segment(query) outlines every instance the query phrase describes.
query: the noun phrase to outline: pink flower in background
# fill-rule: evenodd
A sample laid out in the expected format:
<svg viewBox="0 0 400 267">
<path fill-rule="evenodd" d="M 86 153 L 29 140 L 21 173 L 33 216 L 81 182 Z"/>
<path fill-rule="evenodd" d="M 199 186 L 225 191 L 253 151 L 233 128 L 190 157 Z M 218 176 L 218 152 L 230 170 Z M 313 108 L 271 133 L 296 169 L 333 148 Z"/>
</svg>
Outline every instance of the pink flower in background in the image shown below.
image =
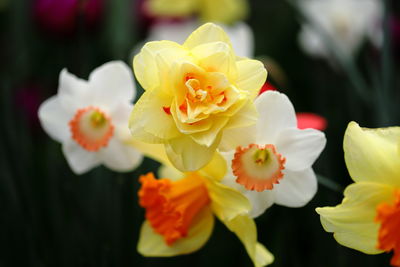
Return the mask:
<svg viewBox="0 0 400 267">
<path fill-rule="evenodd" d="M 267 82 L 265 82 L 265 83 L 260 90 L 259 95 L 261 95 L 263 93 L 267 91 L 277 91 L 277 90 L 271 83 Z"/>
<path fill-rule="evenodd" d="M 311 128 L 323 131 L 327 128 L 327 120 L 323 117 L 317 114 L 306 112 L 299 112 L 301 113 L 296 113 L 297 120 L 297 124 L 299 129 L 304 129 Z"/>
<path fill-rule="evenodd" d="M 76 29 L 81 15 L 86 26 L 92 27 L 97 24 L 101 17 L 103 9 L 103 0 L 88 0 L 84 1 L 74 0 L 36 0 L 34 3 L 34 9 L 33 9 L 35 17 L 40 25 L 47 30 L 57 33 L 70 33 Z"/>
</svg>

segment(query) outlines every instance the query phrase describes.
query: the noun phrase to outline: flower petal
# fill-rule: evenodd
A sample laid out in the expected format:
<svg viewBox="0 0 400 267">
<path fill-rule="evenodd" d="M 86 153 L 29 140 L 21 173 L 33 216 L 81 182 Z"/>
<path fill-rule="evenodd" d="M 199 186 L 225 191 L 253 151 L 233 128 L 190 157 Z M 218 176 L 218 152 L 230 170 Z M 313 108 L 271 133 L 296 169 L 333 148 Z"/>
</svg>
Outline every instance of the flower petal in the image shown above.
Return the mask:
<svg viewBox="0 0 400 267">
<path fill-rule="evenodd" d="M 376 216 L 376 208 L 378 204 L 391 201 L 394 197 L 394 188 L 388 185 L 376 183 L 363 182 L 361 183 L 354 183 L 347 187 L 344 193 L 344 198 L 341 204 L 334 207 L 329 207 L 317 208 L 316 211 L 321 217 L 321 222 L 325 231 L 334 233 L 334 237 L 339 244 L 358 250 L 367 254 L 376 254 L 384 252 L 377 249 L 377 242 L 379 226 L 374 220 Z"/>
<path fill-rule="evenodd" d="M 42 127 L 51 138 L 61 143 L 69 139 L 71 135 L 70 130 L 68 125 L 69 119 L 70 121 L 74 114 L 63 109 L 60 103 L 58 96 L 53 96 L 42 103 L 39 109 L 38 114 Z"/>
<path fill-rule="evenodd" d="M 230 172 L 222 181 L 222 183 L 228 186 L 237 190 L 247 197 L 251 204 L 252 208 L 248 214 L 251 218 L 255 218 L 261 215 L 270 207 L 274 204 L 274 199 L 275 199 L 273 191 L 267 190 L 260 192 L 247 190 L 244 186 L 236 182 L 236 177 Z"/>
<path fill-rule="evenodd" d="M 106 63 L 92 71 L 89 77 L 90 100 L 93 105 L 103 105 L 110 108 L 123 102 L 129 102 L 133 101 L 136 95 L 136 90 L 131 69 L 122 61 L 112 61 L 107 63 Z"/>
<path fill-rule="evenodd" d="M 243 59 L 244 60 L 237 61 L 238 77 L 236 82 L 236 86 L 240 89 L 246 91 L 250 93 L 250 98 L 253 99 L 258 95 L 260 89 L 266 81 L 267 76 L 267 72 L 262 62 L 257 60 Z"/>
<path fill-rule="evenodd" d="M 205 207 L 193 219 L 193 224 L 191 225 L 187 236 L 177 241 L 171 246 L 166 245 L 162 235 L 156 234 L 147 221 L 144 222 L 141 229 L 137 249 L 140 254 L 147 257 L 166 257 L 187 254 L 200 249 L 204 245 L 211 235 L 214 223 L 214 219 L 211 211 L 209 207 Z"/>
<path fill-rule="evenodd" d="M 74 173 L 79 175 L 84 173 L 101 164 L 101 162 L 97 152 L 90 152 L 84 149 L 79 145 L 72 140 L 63 143 L 62 149 L 68 163 Z"/>
<path fill-rule="evenodd" d="M 275 144 L 278 152 L 284 157 L 286 158 L 285 168 L 292 171 L 296 171 L 303 170 L 307 168 L 311 167 L 314 162 L 318 157 L 324 148 L 326 144 L 326 139 L 324 133 L 317 130 L 312 129 L 308 129 L 302 130 L 294 128 L 289 128 L 282 131 L 280 135 L 279 135 Z"/>
<path fill-rule="evenodd" d="M 212 178 L 206 176 L 206 179 L 205 179 L 211 201 L 211 206 L 213 211 L 218 218 L 222 221 L 230 220 L 234 218 L 239 215 L 247 214 L 251 210 L 251 205 L 245 196 L 238 191 L 227 186 Z"/>
<path fill-rule="evenodd" d="M 259 267 L 271 264 L 274 260 L 274 256 L 261 244 L 257 242 L 257 230 L 255 222 L 247 216 L 243 215 L 234 218 L 234 219 L 227 221 L 222 221 L 228 228 L 230 230 L 236 234 L 245 247 L 248 254 L 252 260 L 255 267 Z"/>
<path fill-rule="evenodd" d="M 275 195 L 275 203 L 283 206 L 292 207 L 301 207 L 305 205 L 313 198 L 317 191 L 317 180 L 314 171 L 310 168 L 299 171 L 284 170 L 284 177 L 281 179 L 279 184 L 275 185 L 273 191 Z"/>
<path fill-rule="evenodd" d="M 129 127 L 133 136 L 139 140 L 144 142 L 155 143 L 161 143 L 163 139 L 171 139 L 180 135 L 180 134 L 176 127 L 173 117 L 164 111 L 164 107 L 169 107 L 171 104 L 171 99 L 168 95 L 164 94 L 158 90 L 151 90 L 145 92 L 140 98 L 133 108 L 129 121 Z"/>
<path fill-rule="evenodd" d="M 78 78 L 74 75 L 70 73 L 65 69 L 63 69 L 60 74 L 59 80 L 58 95 L 60 103 L 65 110 L 70 110 L 74 112 L 78 109 L 82 108 L 87 106 L 87 101 L 90 99 L 88 93 L 89 88 L 88 86 L 88 82 L 82 79 Z"/>
<path fill-rule="evenodd" d="M 228 36 L 221 27 L 211 23 L 207 23 L 203 25 L 202 25 L 189 36 L 183 45 L 186 49 L 192 49 L 197 46 L 203 44 L 221 41 L 226 43 L 230 46 L 232 45 L 231 44 Z"/>
<path fill-rule="evenodd" d="M 259 119 L 257 123 L 257 142 L 266 144 L 270 143 L 274 144 L 277 138 L 282 130 L 288 128 L 296 128 L 297 126 L 295 111 L 293 106 L 287 96 L 278 92 L 272 91 L 267 91 L 262 94 L 255 100 L 255 104 L 259 113 Z"/>
<path fill-rule="evenodd" d="M 108 146 L 103 149 L 99 151 L 99 156 L 101 159 L 103 164 L 110 169 L 116 171 L 123 171 L 123 172 L 132 170 L 138 166 L 142 161 L 143 157 L 141 153 L 137 150 L 127 144 L 120 141 L 113 137 L 108 144 Z"/>
<path fill-rule="evenodd" d="M 173 62 L 184 59 L 184 58 L 188 58 L 188 51 L 182 48 L 182 46 L 174 42 L 170 41 L 154 41 L 145 44 L 141 50 L 139 54 L 134 57 L 133 66 L 136 78 L 145 90 L 153 89 L 161 84 L 161 78 L 166 77 Z"/>
<path fill-rule="evenodd" d="M 206 165 L 212 158 L 214 154 L 220 139 L 218 136 L 215 143 L 209 147 L 197 144 L 193 139 L 188 136 L 182 135 L 181 137 L 174 139 L 168 141 L 165 145 L 165 149 L 169 159 L 174 166 L 178 169 L 182 171 L 194 171 L 199 169 Z"/>
<path fill-rule="evenodd" d="M 398 144 L 400 136 L 400 127 L 394 127 L 375 129 L 360 128 L 358 124 L 354 122 L 349 123 L 349 124 L 344 137 L 344 148 L 346 164 L 351 177 L 355 182 L 362 181 L 368 181 L 393 185 L 400 186 L 400 181 L 399 177 L 400 173 L 400 158 L 398 152 Z"/>
</svg>

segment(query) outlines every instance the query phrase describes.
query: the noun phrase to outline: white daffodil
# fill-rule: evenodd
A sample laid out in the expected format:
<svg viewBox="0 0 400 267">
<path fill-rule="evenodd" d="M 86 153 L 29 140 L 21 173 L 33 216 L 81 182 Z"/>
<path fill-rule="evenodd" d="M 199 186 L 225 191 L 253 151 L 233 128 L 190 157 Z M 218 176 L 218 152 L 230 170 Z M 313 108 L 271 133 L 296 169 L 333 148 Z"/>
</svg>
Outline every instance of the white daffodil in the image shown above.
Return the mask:
<svg viewBox="0 0 400 267">
<path fill-rule="evenodd" d="M 383 15 L 382 1 L 378 0 L 298 0 L 297 3 L 300 10 L 309 21 L 303 24 L 299 37 L 300 44 L 303 50 L 310 55 L 330 58 L 331 53 L 326 43 L 331 43 L 334 48 L 339 50 L 339 52 L 345 56 L 350 56 L 358 50 L 366 37 L 370 39 L 374 45 L 379 46 L 382 38 L 381 22 Z M 323 31 L 330 40 L 324 40 Z"/>
<path fill-rule="evenodd" d="M 190 34 L 202 24 L 196 20 L 186 20 L 188 21 L 171 22 L 167 22 L 163 21 L 158 23 L 151 27 L 148 37 L 146 41 L 151 41 L 168 40 L 173 41 L 179 43 L 183 43 Z M 254 38 L 253 33 L 251 29 L 248 25 L 243 22 L 237 22 L 232 25 L 227 25 L 219 24 L 225 31 L 229 37 L 232 44 L 234 50 L 238 56 L 245 57 L 253 57 L 254 51 Z"/>
<path fill-rule="evenodd" d="M 312 165 L 323 149 L 327 141 L 323 133 L 314 129 L 301 130 L 297 128 L 296 114 L 293 106 L 288 98 L 283 94 L 273 91 L 268 91 L 260 95 L 255 101 L 255 104 L 260 116 L 256 125 L 243 129 L 234 130 L 224 133 L 222 145 L 227 147 L 236 146 L 236 150 L 223 153 L 229 168 L 227 176 L 223 179 L 223 183 L 236 189 L 245 194 L 252 204 L 251 217 L 256 217 L 260 215 L 274 203 L 289 207 L 301 207 L 310 201 L 317 191 L 317 182 L 316 177 L 312 169 Z"/>
<path fill-rule="evenodd" d="M 104 64 L 91 73 L 88 81 L 80 79 L 70 73 L 66 69 L 62 70 L 60 75 L 58 93 L 44 102 L 39 109 L 39 116 L 42 126 L 51 138 L 61 143 L 64 154 L 72 170 L 77 174 L 82 174 L 101 164 L 115 171 L 128 171 L 139 165 L 143 156 L 128 143 L 130 136 L 128 126 L 128 118 L 133 106 L 130 102 L 134 99 L 136 92 L 133 80 L 133 76 L 129 67 L 123 62 L 115 61 Z"/>
</svg>

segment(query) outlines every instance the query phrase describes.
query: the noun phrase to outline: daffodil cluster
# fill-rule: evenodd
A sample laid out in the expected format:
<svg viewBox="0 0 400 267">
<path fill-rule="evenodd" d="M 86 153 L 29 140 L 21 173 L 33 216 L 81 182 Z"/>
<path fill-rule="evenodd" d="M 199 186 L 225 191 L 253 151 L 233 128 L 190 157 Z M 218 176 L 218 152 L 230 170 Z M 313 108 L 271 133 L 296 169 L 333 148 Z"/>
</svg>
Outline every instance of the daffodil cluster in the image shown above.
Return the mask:
<svg viewBox="0 0 400 267">
<path fill-rule="evenodd" d="M 80 174 L 100 164 L 117 171 L 127 171 L 137 167 L 143 155 L 162 163 L 158 176 L 151 172 L 140 176 L 139 205 L 145 209 L 145 220 L 140 231 L 138 250 L 143 256 L 166 257 L 190 253 L 200 249 L 210 237 L 216 217 L 238 237 L 255 266 L 264 266 L 273 262 L 274 257 L 258 240 L 255 219 L 274 203 L 290 207 L 301 207 L 308 203 L 317 191 L 317 179 L 311 167 L 323 149 L 326 141 L 323 133 L 314 129 L 298 130 L 295 110 L 290 101 L 284 94 L 274 91 L 259 93 L 266 80 L 267 72 L 261 62 L 237 55 L 228 36 L 222 28 L 211 23 L 207 23 L 196 30 L 181 44 L 170 41 L 157 41 L 146 43 L 133 60 L 133 71 L 144 92 L 133 106 L 132 102 L 135 94 L 131 71 L 122 62 L 110 62 L 93 71 L 88 81 L 79 79 L 65 70 L 61 72 L 58 94 L 42 104 L 39 113 L 43 127 L 53 139 L 62 143 L 65 156 L 73 171 Z"/>
</svg>

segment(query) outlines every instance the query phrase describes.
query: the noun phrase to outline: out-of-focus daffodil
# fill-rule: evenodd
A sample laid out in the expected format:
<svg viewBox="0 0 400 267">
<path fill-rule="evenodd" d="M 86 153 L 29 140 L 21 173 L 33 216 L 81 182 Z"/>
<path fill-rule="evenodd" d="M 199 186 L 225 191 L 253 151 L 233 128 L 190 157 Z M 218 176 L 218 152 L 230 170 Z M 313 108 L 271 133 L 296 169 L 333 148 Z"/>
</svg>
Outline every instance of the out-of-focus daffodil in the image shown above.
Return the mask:
<svg viewBox="0 0 400 267">
<path fill-rule="evenodd" d="M 133 107 L 131 103 L 135 96 L 136 92 L 131 71 L 125 63 L 119 62 L 109 62 L 91 72 L 88 82 L 70 74 L 65 68 L 60 75 L 58 94 L 45 101 L 39 108 L 39 118 L 44 129 L 53 139 L 61 143 L 64 154 L 72 170 L 77 174 L 81 174 L 101 164 L 115 171 L 128 171 L 136 167 L 142 161 L 142 155 L 127 142 L 131 139 L 128 126 L 129 115 Z"/>
<path fill-rule="evenodd" d="M 324 148 L 326 141 L 324 134 L 314 129 L 301 130 L 297 128 L 296 115 L 292 104 L 285 95 L 275 91 L 266 91 L 257 98 L 255 102 L 260 117 L 256 124 L 246 129 L 239 129 L 232 132 L 229 138 L 223 138 L 221 145 L 231 146 L 235 143 L 236 150 L 224 153 L 230 170 L 222 182 L 238 190 L 248 197 L 252 204 L 251 217 L 256 217 L 260 215 L 274 203 L 289 207 L 300 207 L 308 203 L 315 194 L 317 189 L 317 181 L 311 166 Z"/>
<path fill-rule="evenodd" d="M 236 21 L 244 19 L 247 15 L 248 11 L 248 5 L 246 0 L 217 0 L 219 1 L 211 0 L 148 0 L 147 5 L 149 11 L 155 15 L 164 16 L 171 16 L 178 17 L 182 16 L 187 17 L 195 14 L 199 15 L 202 20 L 206 22 L 211 21 L 211 22 L 232 23 Z"/>
<path fill-rule="evenodd" d="M 164 144 L 168 156 L 174 166 L 183 171 L 192 171 L 197 170 L 206 165 L 212 158 L 221 141 L 222 134 L 229 135 L 229 130 L 248 126 L 255 123 L 258 115 L 253 102 L 266 78 L 267 73 L 262 63 L 258 61 L 245 58 L 240 58 L 235 55 L 228 37 L 224 31 L 218 26 L 208 23 L 193 32 L 182 45 L 169 41 L 148 42 L 134 59 L 134 70 L 138 80 L 145 90 L 133 109 L 130 120 L 130 129 L 133 136 L 138 140 L 149 143 L 160 143 Z"/>
<path fill-rule="evenodd" d="M 156 179 L 152 173 L 140 177 L 141 188 L 138 193 L 140 205 L 146 209 L 145 215 L 146 219 L 142 226 L 138 246 L 138 250 L 142 255 L 152 257 L 167 257 L 190 253 L 199 249 L 204 245 L 211 235 L 214 223 L 214 215 L 239 237 L 255 266 L 264 266 L 273 262 L 273 255 L 261 244 L 257 242 L 257 229 L 254 221 L 246 215 L 251 207 L 249 201 L 239 192 L 218 182 L 224 175 L 226 171 L 224 159 L 217 153 L 214 158 L 206 167 L 195 172 L 182 173 L 171 166 L 163 166 L 160 173 L 162 177 L 169 178 Z M 155 153 L 151 150 L 150 154 Z"/>
<path fill-rule="evenodd" d="M 330 42 L 339 52 L 345 56 L 350 56 L 357 51 L 367 36 L 375 45 L 379 45 L 382 36 L 380 23 L 383 15 L 382 1 L 377 0 L 299 0 L 297 2 L 301 11 L 309 21 L 303 24 L 299 37 L 300 44 L 304 51 L 311 55 L 316 56 L 331 58 L 332 54 L 327 45 Z M 323 40 L 328 36 L 331 40 Z M 326 35 L 322 34 L 322 30 Z"/>
<path fill-rule="evenodd" d="M 392 266 L 400 266 L 400 127 L 395 127 L 372 129 L 360 128 L 357 123 L 351 122 L 348 126 L 344 139 L 344 150 L 346 164 L 350 175 L 355 183 L 348 186 L 344 192 L 344 198 L 341 204 L 333 207 L 316 208 L 317 213 L 321 215 L 321 222 L 325 230 L 334 234 L 334 238 L 341 244 L 368 254 L 376 254 L 384 252 L 395 251 L 391 262 Z"/>
</svg>

